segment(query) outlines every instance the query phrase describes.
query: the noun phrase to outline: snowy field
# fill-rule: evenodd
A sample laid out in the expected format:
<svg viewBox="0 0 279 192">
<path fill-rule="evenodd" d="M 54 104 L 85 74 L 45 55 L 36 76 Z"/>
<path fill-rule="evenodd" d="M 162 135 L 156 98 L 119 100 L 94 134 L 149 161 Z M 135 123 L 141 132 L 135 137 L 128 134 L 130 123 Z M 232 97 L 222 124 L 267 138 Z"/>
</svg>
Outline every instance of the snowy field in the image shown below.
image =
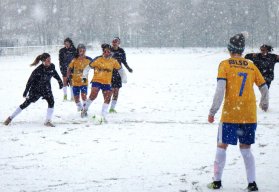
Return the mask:
<svg viewBox="0 0 279 192">
<path fill-rule="evenodd" d="M 81 119 L 74 102 L 62 102 L 63 94 L 59 89 L 57 81 L 53 79 L 52 84 L 55 100 L 55 109 L 53 122 L 57 127 L 51 128 L 43 126 L 46 114 L 47 104 L 43 99 L 31 105 L 18 116 L 13 121 L 9 126 L 0 125 L 0 192 L 124 192 L 172 192 L 209 191 L 205 185 L 212 181 L 213 171 L 213 163 L 215 155 L 217 128 L 220 116 L 220 110 L 216 117 L 216 122 L 212 124 L 207 123 L 207 115 L 212 102 L 216 84 L 217 67 L 221 60 L 226 59 L 228 55 L 225 49 L 126 49 L 128 62 L 135 72 L 128 75 L 128 81 L 121 90 L 117 109 L 118 113 L 108 115 L 108 124 L 94 125 L 91 116 L 100 112 L 103 100 L 101 93 L 89 109 L 89 118 Z M 260 191 L 264 192 L 279 191 L 279 159 L 279 63 L 275 69 L 275 79 L 272 83 L 270 93 L 270 109 L 266 114 L 258 109 L 258 128 L 256 134 L 256 143 L 252 148 L 255 156 L 257 181 Z M 0 65 L 1 87 L 0 85 L 1 103 L 0 118 L 2 122 L 24 101 L 22 95 L 27 81 L 34 67 L 28 67 L 38 54 L 25 56 L 7 57 L 0 57 Z M 227 161 L 223 176 L 223 192 L 229 192 L 243 191 L 247 184 L 244 163 L 239 150 L 235 145 L 228 148 Z M 53 62 L 60 74 L 58 63 L 57 53 L 51 53 Z M 95 57 L 101 51 L 87 51 L 88 56 Z M 259 90 L 255 88 L 257 97 L 259 102 Z"/>
</svg>

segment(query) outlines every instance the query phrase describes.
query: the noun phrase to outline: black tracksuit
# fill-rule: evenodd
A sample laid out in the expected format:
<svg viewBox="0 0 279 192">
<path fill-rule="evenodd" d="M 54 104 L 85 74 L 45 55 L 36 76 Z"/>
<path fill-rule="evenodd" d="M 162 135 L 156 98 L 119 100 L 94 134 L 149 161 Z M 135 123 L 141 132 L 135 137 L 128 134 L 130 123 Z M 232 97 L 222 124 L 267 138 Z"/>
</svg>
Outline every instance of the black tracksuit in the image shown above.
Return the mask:
<svg viewBox="0 0 279 192">
<path fill-rule="evenodd" d="M 54 105 L 54 100 L 51 87 L 51 78 L 53 77 L 58 81 L 60 90 L 63 86 L 63 85 L 62 81 L 57 72 L 54 64 L 52 64 L 48 67 L 46 67 L 42 64 L 41 64 L 34 70 L 29 78 L 28 82 L 27 82 L 25 90 L 23 94 L 24 97 L 28 96 L 25 102 L 21 105 L 20 106 L 21 109 L 23 109 L 30 105 L 31 102 L 35 102 L 41 97 L 47 101 L 48 103 L 48 107 L 53 109 Z"/>
<path fill-rule="evenodd" d="M 70 47 L 68 50 L 66 47 L 59 49 L 59 60 L 60 70 L 63 77 L 66 77 L 67 75 L 67 69 L 70 63 L 75 56 L 76 54 L 76 48 L 74 47 Z"/>
<path fill-rule="evenodd" d="M 251 60 L 257 67 L 263 76 L 265 80 L 268 87 L 269 89 L 272 80 L 274 79 L 274 67 L 277 62 L 279 62 L 279 60 L 276 54 L 274 54 L 268 53 L 268 54 L 264 56 L 260 53 L 256 54 L 253 56 L 253 53 L 252 53 L 245 55 L 245 58 Z"/>
<path fill-rule="evenodd" d="M 118 61 L 121 66 L 122 66 L 122 62 L 123 63 L 125 67 L 129 70 L 130 68 L 127 63 L 126 59 L 126 55 L 124 50 L 123 49 L 119 47 L 116 51 L 115 49 L 111 48 L 112 57 Z M 122 86 L 122 82 L 121 77 L 118 71 L 118 70 L 113 69 L 115 70 L 113 70 L 112 83 L 112 88 L 121 88 Z"/>
</svg>

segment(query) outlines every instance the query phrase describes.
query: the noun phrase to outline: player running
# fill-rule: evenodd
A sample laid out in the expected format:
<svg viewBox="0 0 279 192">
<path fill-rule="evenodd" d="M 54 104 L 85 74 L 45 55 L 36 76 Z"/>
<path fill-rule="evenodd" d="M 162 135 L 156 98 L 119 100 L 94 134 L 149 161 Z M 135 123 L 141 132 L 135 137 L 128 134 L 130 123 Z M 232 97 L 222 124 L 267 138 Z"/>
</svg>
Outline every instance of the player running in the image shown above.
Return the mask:
<svg viewBox="0 0 279 192">
<path fill-rule="evenodd" d="M 32 73 L 28 81 L 24 92 L 23 95 L 26 99 L 14 112 L 14 113 L 9 116 L 4 123 L 6 125 L 10 124 L 13 119 L 24 109 L 28 107 L 33 101 L 34 103 L 41 97 L 47 101 L 48 105 L 46 120 L 44 124 L 45 126 L 54 127 L 55 127 L 53 123 L 51 121 L 54 109 L 54 98 L 52 93 L 51 84 L 51 78 L 53 77 L 57 80 L 59 84 L 59 88 L 62 89 L 63 85 L 62 81 L 57 72 L 55 69 L 55 65 L 51 63 L 51 58 L 49 54 L 48 53 L 44 53 L 36 57 L 35 61 L 30 65 L 32 66 L 36 66 L 41 60 L 42 62 Z"/>
<path fill-rule="evenodd" d="M 75 57 L 71 62 L 67 70 L 67 74 L 68 82 L 71 82 L 74 98 L 77 108 L 78 111 L 81 111 L 86 102 L 87 96 L 88 82 L 82 82 L 82 77 L 84 69 L 92 62 L 91 58 L 85 55 L 86 51 L 86 48 L 84 44 L 79 44 L 77 47 L 77 52 Z M 80 95 L 83 102 L 82 104 L 80 101 Z"/>
<path fill-rule="evenodd" d="M 104 102 L 102 108 L 102 113 L 101 113 L 104 119 L 105 120 L 106 120 L 106 116 L 108 109 L 112 92 L 111 91 L 111 85 L 112 73 L 113 69 L 120 69 L 121 67 L 119 63 L 115 59 L 111 57 L 111 46 L 108 44 L 102 44 L 102 48 L 103 52 L 102 56 L 96 57 L 83 72 L 83 81 L 87 82 L 88 71 L 89 73 L 90 68 L 94 68 L 94 73 L 93 78 L 91 81 L 92 86 L 90 95 L 86 102 L 86 103 L 81 113 L 81 117 L 87 116 L 87 112 L 89 107 L 91 104 L 96 98 L 101 88 L 103 94 L 104 100 Z"/>
</svg>

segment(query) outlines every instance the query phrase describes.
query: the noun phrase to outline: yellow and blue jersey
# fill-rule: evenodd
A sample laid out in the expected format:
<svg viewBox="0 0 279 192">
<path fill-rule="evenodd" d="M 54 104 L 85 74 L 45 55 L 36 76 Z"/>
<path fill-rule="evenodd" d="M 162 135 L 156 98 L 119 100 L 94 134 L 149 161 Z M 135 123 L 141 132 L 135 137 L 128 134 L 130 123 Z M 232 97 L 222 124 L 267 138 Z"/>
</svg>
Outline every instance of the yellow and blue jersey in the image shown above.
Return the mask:
<svg viewBox="0 0 279 192">
<path fill-rule="evenodd" d="M 91 58 L 87 56 L 83 58 L 74 58 L 69 65 L 69 67 L 72 72 L 72 86 L 87 86 L 87 83 L 83 82 L 82 81 L 83 70 L 92 62 L 92 58 Z"/>
<path fill-rule="evenodd" d="M 257 119 L 256 110 L 256 100 L 253 87 L 254 83 L 259 87 L 265 84 L 265 80 L 256 66 L 252 62 L 241 57 L 242 58 L 232 58 L 222 61 L 219 66 L 217 79 L 222 79 L 226 80 L 226 88 L 225 99 L 222 113 L 221 122 L 232 123 L 256 123 Z"/>
<path fill-rule="evenodd" d="M 93 62 L 89 64 L 91 68 L 94 68 L 94 73 L 93 78 L 91 82 L 98 82 L 102 84 L 111 84 L 112 74 L 113 69 L 120 69 L 121 67 L 117 60 L 111 57 L 109 58 L 104 58 L 102 55 L 101 57 L 97 57 Z"/>
</svg>

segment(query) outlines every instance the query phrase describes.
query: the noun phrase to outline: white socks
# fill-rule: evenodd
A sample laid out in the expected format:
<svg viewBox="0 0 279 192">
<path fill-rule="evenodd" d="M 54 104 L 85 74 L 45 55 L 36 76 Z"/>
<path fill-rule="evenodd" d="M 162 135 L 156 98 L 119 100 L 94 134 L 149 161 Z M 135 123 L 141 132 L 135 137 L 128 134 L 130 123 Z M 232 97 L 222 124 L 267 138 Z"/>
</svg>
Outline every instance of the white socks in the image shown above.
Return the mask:
<svg viewBox="0 0 279 192">
<path fill-rule="evenodd" d="M 221 181 L 222 175 L 226 160 L 226 150 L 222 148 L 217 147 L 215 160 L 214 163 L 214 181 Z"/>
<path fill-rule="evenodd" d="M 80 111 L 84 108 L 83 107 L 81 102 L 78 102 L 77 104 L 76 102 L 77 110 Z"/>
<path fill-rule="evenodd" d="M 244 160 L 246 171 L 248 183 L 253 183 L 255 180 L 255 162 L 253 154 L 252 154 L 250 149 L 240 149 L 242 155 Z"/>
<path fill-rule="evenodd" d="M 116 103 L 117 105 L 117 100 L 113 100 L 111 101 L 111 105 L 110 109 L 115 109 Z"/>
<path fill-rule="evenodd" d="M 71 98 L 71 100 L 74 99 L 73 88 L 74 87 L 70 86 Z"/>
<path fill-rule="evenodd" d="M 102 110 L 102 116 L 105 117 L 106 117 L 108 110 L 109 104 L 103 103 Z"/>
<path fill-rule="evenodd" d="M 89 107 L 93 101 L 94 100 L 87 99 L 83 106 L 83 109 L 87 111 Z"/>
<path fill-rule="evenodd" d="M 10 117 L 12 119 L 18 115 L 20 113 L 21 113 L 22 110 L 19 106 L 13 113 Z"/>
<path fill-rule="evenodd" d="M 67 95 L 67 86 L 65 86 L 64 85 L 63 90 L 64 95 Z"/>
<path fill-rule="evenodd" d="M 46 122 L 51 121 L 54 109 L 55 108 L 49 108 L 47 109 Z"/>
</svg>

